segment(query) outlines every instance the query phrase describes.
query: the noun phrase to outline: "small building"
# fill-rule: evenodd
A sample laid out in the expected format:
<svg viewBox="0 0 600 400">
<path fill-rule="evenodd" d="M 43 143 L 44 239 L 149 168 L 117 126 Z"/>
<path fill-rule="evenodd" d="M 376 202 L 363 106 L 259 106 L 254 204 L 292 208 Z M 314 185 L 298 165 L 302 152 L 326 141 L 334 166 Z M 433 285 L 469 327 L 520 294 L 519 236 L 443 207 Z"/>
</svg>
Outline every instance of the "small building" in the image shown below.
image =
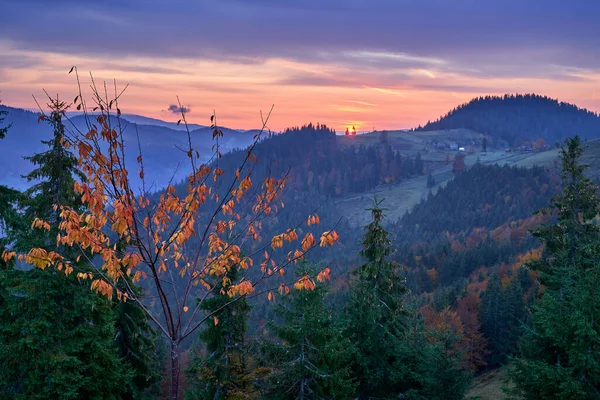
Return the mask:
<svg viewBox="0 0 600 400">
<path fill-rule="evenodd" d="M 450 146 L 450 150 L 455 151 L 459 150 L 459 148 L 458 144 L 454 143 L 451 143 Z"/>
<path fill-rule="evenodd" d="M 465 152 L 465 148 L 464 147 L 460 147 L 459 146 L 458 151 L 463 152 Z"/>
</svg>

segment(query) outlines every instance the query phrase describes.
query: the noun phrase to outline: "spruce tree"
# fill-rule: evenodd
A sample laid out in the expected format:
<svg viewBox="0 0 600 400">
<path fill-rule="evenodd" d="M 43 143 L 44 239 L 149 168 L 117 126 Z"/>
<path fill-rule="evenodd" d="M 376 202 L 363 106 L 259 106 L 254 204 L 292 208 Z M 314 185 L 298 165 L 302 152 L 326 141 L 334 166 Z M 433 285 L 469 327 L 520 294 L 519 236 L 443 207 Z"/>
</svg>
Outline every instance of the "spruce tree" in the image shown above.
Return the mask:
<svg viewBox="0 0 600 400">
<path fill-rule="evenodd" d="M 72 274 L 67 276 L 63 271 L 32 269 L 27 270 L 5 269 L 0 277 L 3 285 L 0 313 L 0 389 L 11 399 L 113 399 L 120 398 L 129 375 L 118 358 L 114 341 L 114 319 L 110 302 L 90 291 L 86 282 L 81 282 Z M 56 236 L 58 232 L 58 212 L 54 204 L 78 207 L 82 204 L 73 191 L 74 177 L 79 176 L 76 158 L 67 150 L 62 119 L 66 104 L 56 100 L 51 103 L 52 110 L 49 119 L 54 131 L 53 139 L 45 142 L 50 150 L 28 158 L 37 168 L 25 177 L 35 183 L 25 194 L 21 207 L 25 210 L 21 218 L 29 223 L 38 217 L 49 223 L 49 231 L 29 229 L 16 233 L 14 246 L 18 249 L 28 249 L 35 245 L 48 250 L 56 250 Z"/>
<path fill-rule="evenodd" d="M 195 352 L 187 372 L 190 384 L 185 397 L 190 400 L 215 399 L 248 399 L 256 397 L 256 390 L 252 384 L 247 365 L 247 349 L 245 341 L 248 315 L 250 311 L 246 298 L 242 298 L 230 304 L 231 299 L 224 290 L 223 279 L 234 281 L 239 278 L 237 267 L 233 266 L 225 277 L 215 284 L 212 298 L 202 301 L 201 309 L 208 312 L 218 311 L 214 314 L 215 318 L 210 325 L 199 334 L 199 338 L 204 347 L 202 352 Z"/>
<path fill-rule="evenodd" d="M 113 312 L 115 316 L 115 338 L 119 360 L 131 374 L 130 378 L 126 383 L 125 392 L 122 398 L 140 400 L 157 398 L 160 393 L 160 388 L 162 361 L 159 354 L 161 349 L 161 338 L 150 324 L 147 316 L 137 303 L 129 301 L 125 302 L 121 301 L 113 303 Z M 134 288 L 138 297 L 143 297 L 142 288 Z M 127 277 L 128 283 L 132 288 L 134 283 Z"/>
<path fill-rule="evenodd" d="M 11 232 L 19 228 L 20 224 L 22 227 L 22 221 L 16 209 L 17 204 L 21 198 L 21 193 L 18 191 L 4 185 L 0 185 L 0 254 L 3 253 L 10 241 Z M 8 132 L 10 125 L 6 126 L 3 126 L 4 120 L 4 116 L 8 114 L 7 111 L 0 111 L 0 139 L 3 139 Z M 0 258 L 0 268 L 4 268 L 8 267 L 7 262 Z"/>
<path fill-rule="evenodd" d="M 307 288 L 293 291 L 282 299 L 275 310 L 279 320 L 269 322 L 268 326 L 281 342 L 265 345 L 266 365 L 274 369 L 270 377 L 267 397 L 271 399 L 338 399 L 351 398 L 355 386 L 351 376 L 350 365 L 353 348 L 347 338 L 343 338 L 339 323 L 332 312 L 324 303 L 326 292 L 325 283 L 316 282 L 314 288 Z M 297 272 L 299 278 L 314 275 L 314 269 L 304 262 Z"/>
<path fill-rule="evenodd" d="M 0 110 L 0 139 L 3 139 L 6 135 L 10 126 L 10 125 L 5 126 L 1 126 L 4 124 L 5 116 L 8 115 L 8 112 L 4 110 Z M 0 102 L 1 104 L 1 100 Z"/>
<path fill-rule="evenodd" d="M 435 179 L 430 171 L 427 178 L 427 186 L 428 188 L 432 188 L 436 183 Z"/>
<path fill-rule="evenodd" d="M 501 280 L 498 274 L 494 273 L 489 279 L 486 290 L 483 296 L 481 306 L 482 313 L 481 318 L 482 332 L 487 339 L 490 352 L 486 360 L 489 366 L 494 367 L 498 366 L 506 361 L 505 345 L 506 335 L 505 327 L 506 311 Z"/>
<path fill-rule="evenodd" d="M 600 304 L 598 297 L 600 290 L 600 252 L 599 227 L 591 222 L 598 212 L 600 201 L 595 184 L 584 176 L 586 166 L 578 164 L 583 151 L 579 137 L 566 140 L 566 146 L 561 152 L 564 192 L 552 198 L 547 212 L 555 211 L 556 222 L 538 228 L 534 233 L 546 246 L 546 254 L 539 262 L 531 263 L 530 267 L 539 271 L 543 286 L 539 296 L 532 308 L 531 323 L 527 328 L 520 344 L 521 357 L 515 362 L 515 366 L 510 375 L 516 386 L 512 393 L 525 399 L 600 399 Z"/>
<path fill-rule="evenodd" d="M 404 391 L 402 383 L 393 378 L 400 373 L 395 370 L 397 360 L 405 329 L 404 319 L 406 315 L 403 302 L 407 290 L 404 277 L 400 273 L 398 264 L 390 260 L 392 251 L 389 233 L 381 226 L 384 215 L 379 201 L 375 198 L 375 206 L 371 208 L 372 222 L 366 227 L 361 254 L 365 261 L 355 272 L 351 282 L 350 299 L 347 308 L 348 325 L 346 334 L 357 349 L 353 365 L 353 372 L 359 383 L 357 390 L 360 398 L 376 397 L 381 398 L 393 397 Z"/>
</svg>

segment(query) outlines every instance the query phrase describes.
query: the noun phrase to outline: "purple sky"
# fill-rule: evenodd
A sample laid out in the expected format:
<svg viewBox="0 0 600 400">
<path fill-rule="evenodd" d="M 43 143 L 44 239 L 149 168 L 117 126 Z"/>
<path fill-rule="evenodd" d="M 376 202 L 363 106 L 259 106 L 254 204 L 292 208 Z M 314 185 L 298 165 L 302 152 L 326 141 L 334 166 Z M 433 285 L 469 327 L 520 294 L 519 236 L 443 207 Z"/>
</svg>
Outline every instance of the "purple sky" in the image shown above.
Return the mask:
<svg viewBox="0 0 600 400">
<path fill-rule="evenodd" d="M 600 105 L 595 93 L 600 83 L 600 1 L 500 1 L 304 0 L 300 1 L 270 0 L 168 1 L 142 0 L 52 1 L 4 0 L 0 17 L 0 93 L 3 103 L 30 108 L 31 94 L 39 94 L 44 87 L 68 94 L 74 91 L 72 80 L 65 74 L 73 63 L 106 79 L 116 78 L 132 84 L 128 111 L 164 118 L 177 93 L 193 111 L 219 109 L 236 125 L 257 122 L 257 112 L 276 103 L 276 125 L 287 126 L 317 119 L 340 128 L 354 121 L 362 126 L 403 127 L 437 116 L 449 108 L 476 95 L 512 92 L 538 92 L 599 111 Z M 197 122 L 205 122 L 199 114 Z"/>
</svg>

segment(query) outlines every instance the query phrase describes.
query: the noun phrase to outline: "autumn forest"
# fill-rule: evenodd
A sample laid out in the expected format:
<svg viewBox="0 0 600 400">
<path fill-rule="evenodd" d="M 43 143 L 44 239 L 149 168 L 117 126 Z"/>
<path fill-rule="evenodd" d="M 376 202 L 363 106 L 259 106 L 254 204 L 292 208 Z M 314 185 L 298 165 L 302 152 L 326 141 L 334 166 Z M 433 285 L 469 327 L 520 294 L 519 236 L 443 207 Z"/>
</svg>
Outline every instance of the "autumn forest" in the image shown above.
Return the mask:
<svg viewBox="0 0 600 400">
<path fill-rule="evenodd" d="M 91 97 L 81 90 L 71 103 L 49 95 L 35 114 L 11 107 L 0 107 L 0 148 L 14 136 L 26 137 L 25 120 L 44 127 L 40 152 L 22 152 L 29 169 L 19 172 L 22 187 L 0 184 L 0 399 L 448 399 L 483 398 L 472 391 L 481 378 L 494 371 L 503 371 L 502 396 L 517 399 L 597 399 L 600 388 L 600 305 L 595 295 L 600 288 L 599 174 L 592 162 L 600 153 L 598 114 L 536 94 L 476 98 L 435 121 L 411 130 L 344 134 L 318 122 L 274 132 L 268 128 L 272 111 L 263 114 L 261 130 L 231 133 L 244 139 L 226 146 L 230 130 L 219 125 L 219 113 L 206 116 L 208 129 L 196 130 L 180 103 L 177 124 L 163 131 L 179 137 L 177 144 L 154 148 L 147 126 L 129 121 L 117 86 L 113 92 L 93 83 Z M 163 182 L 153 175 L 169 150 L 181 157 L 169 180 Z M 75 66 L 68 73 L 80 80 Z"/>
</svg>

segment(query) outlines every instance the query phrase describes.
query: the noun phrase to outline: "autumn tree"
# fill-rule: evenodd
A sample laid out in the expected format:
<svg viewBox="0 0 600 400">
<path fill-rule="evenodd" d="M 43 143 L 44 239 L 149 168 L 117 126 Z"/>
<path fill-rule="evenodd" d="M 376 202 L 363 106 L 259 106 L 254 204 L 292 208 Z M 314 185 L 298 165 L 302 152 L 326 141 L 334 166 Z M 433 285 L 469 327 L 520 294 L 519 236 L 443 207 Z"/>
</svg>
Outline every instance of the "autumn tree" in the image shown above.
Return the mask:
<svg viewBox="0 0 600 400">
<path fill-rule="evenodd" d="M 476 372 L 486 365 L 485 356 L 490 353 L 487 348 L 488 344 L 487 340 L 483 335 L 479 318 L 481 306 L 481 300 L 475 293 L 471 292 L 458 300 L 457 305 L 457 313 L 463 325 L 464 330 L 462 340 L 464 347 L 463 362 L 467 369 L 473 372 Z"/>
<path fill-rule="evenodd" d="M 464 160 L 465 158 L 464 154 L 458 153 L 456 153 L 454 157 L 453 165 L 452 170 L 453 173 L 459 173 L 464 172 L 465 168 L 465 164 Z"/>
<path fill-rule="evenodd" d="M 343 337 L 338 320 L 324 303 L 326 291 L 323 275 L 316 283 L 301 279 L 295 284 L 305 290 L 298 290 L 283 298 L 276 308 L 276 314 L 281 320 L 269 322 L 269 328 L 278 338 L 279 342 L 266 344 L 264 350 L 266 363 L 273 371 L 269 378 L 269 389 L 266 398 L 275 399 L 335 399 L 352 397 L 355 385 L 352 378 L 350 367 L 352 355 L 352 346 L 348 339 Z M 314 267 L 303 264 L 297 273 L 300 278 L 314 274 Z"/>
<path fill-rule="evenodd" d="M 40 269 L 51 268 L 74 274 L 81 280 L 89 280 L 91 289 L 109 298 L 137 303 L 168 341 L 170 349 L 170 395 L 173 400 L 179 399 L 180 345 L 206 321 L 212 321 L 216 310 L 206 313 L 201 308 L 203 302 L 214 294 L 215 288 L 207 277 L 224 278 L 232 266 L 237 266 L 242 273 L 237 281 L 224 281 L 224 289 L 231 299 L 223 308 L 248 296 L 260 294 L 260 285 L 281 276 L 278 290 L 285 291 L 289 283 L 283 280 L 284 268 L 302 257 L 314 247 L 332 245 L 337 239 L 336 231 L 326 230 L 317 240 L 309 227 L 301 238 L 297 232 L 300 223 L 270 238 L 261 239 L 261 223 L 283 205 L 279 196 L 287 178 L 269 176 L 257 185 L 252 178 L 258 161 L 254 151 L 266 132 L 267 115 L 260 131 L 236 170 L 225 171 L 217 164 L 222 155 L 219 140 L 223 135 L 213 114 L 211 120 L 215 142 L 213 156 L 203 163 L 199 152 L 195 149 L 188 129 L 188 147 L 183 150 L 188 159 L 189 173 L 185 187 L 178 192 L 172 184 L 156 195 L 150 192 L 150 185 L 145 176 L 144 159 L 140 141 L 126 145 L 119 101 L 121 95 L 114 84 L 114 95 L 109 95 L 106 84 L 101 91 L 92 81 L 94 107 L 90 110 L 80 90 L 74 102 L 86 119 L 86 129 L 81 131 L 74 127 L 67 140 L 75 148 L 79 167 L 87 179 L 74 182 L 74 191 L 80 196 L 85 207 L 82 211 L 67 205 L 57 205 L 60 233 L 55 237 L 59 251 L 36 247 L 18 257 Z M 155 299 L 156 307 L 146 304 L 124 277 L 129 275 L 134 284 L 146 278 Z M 87 269 L 77 268 L 77 259 L 71 258 L 70 248 L 82 249 Z M 131 149 L 138 149 L 137 166 L 129 164 L 126 154 Z M 262 239 L 261 244 L 246 255 L 242 255 L 242 247 Z M 139 186 L 134 185 L 130 174 L 136 169 L 141 182 Z M 180 107 L 182 123 L 187 127 L 185 109 Z M 15 252 L 5 252 L 2 257 L 7 260 L 15 256 Z M 310 225 L 317 223 L 319 219 L 314 215 L 307 219 Z M 257 266 L 252 276 L 245 272 L 255 265 L 255 259 Z M 285 253 L 277 250 L 284 247 L 295 246 Z M 126 243 L 123 249 L 117 249 L 116 242 Z M 44 227 L 46 222 L 38 220 L 35 225 Z"/>
<path fill-rule="evenodd" d="M 583 174 L 587 166 L 578 163 L 584 151 L 578 136 L 566 141 L 565 146 L 561 151 L 563 191 L 551 199 L 549 206 L 544 212 L 555 214 L 556 222 L 544 225 L 532 232 L 546 245 L 546 255 L 539 260 L 530 262 L 528 266 L 539 272 L 543 287 L 538 298 L 532 308 L 531 323 L 526 330 L 520 345 L 521 357 L 516 361 L 514 370 L 510 374 L 517 387 L 512 393 L 529 399 L 543 398 L 596 399 L 600 392 L 600 329 L 597 322 L 600 317 L 600 304 L 596 296 L 600 289 L 600 227 L 593 222 L 599 211 L 600 200 L 597 195 L 598 187 Z"/>
</svg>

